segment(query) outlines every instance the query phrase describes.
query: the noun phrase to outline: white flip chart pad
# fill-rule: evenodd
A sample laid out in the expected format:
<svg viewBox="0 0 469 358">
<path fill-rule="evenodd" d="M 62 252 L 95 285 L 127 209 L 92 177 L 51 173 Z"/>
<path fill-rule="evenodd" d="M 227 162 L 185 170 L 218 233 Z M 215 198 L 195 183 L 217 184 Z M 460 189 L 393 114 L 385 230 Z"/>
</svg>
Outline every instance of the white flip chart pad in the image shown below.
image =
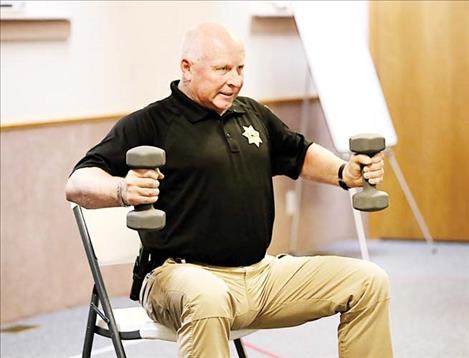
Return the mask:
<svg viewBox="0 0 469 358">
<path fill-rule="evenodd" d="M 351 6 L 357 6 L 351 1 L 291 1 L 291 5 L 293 9 L 296 23 L 305 51 L 312 76 L 317 90 L 328 127 L 336 150 L 341 153 L 347 153 L 349 149 L 349 137 L 361 133 L 376 133 L 385 136 L 387 147 L 396 145 L 397 139 L 384 97 L 367 44 L 367 40 L 355 22 L 356 18 L 350 16 Z"/>
</svg>

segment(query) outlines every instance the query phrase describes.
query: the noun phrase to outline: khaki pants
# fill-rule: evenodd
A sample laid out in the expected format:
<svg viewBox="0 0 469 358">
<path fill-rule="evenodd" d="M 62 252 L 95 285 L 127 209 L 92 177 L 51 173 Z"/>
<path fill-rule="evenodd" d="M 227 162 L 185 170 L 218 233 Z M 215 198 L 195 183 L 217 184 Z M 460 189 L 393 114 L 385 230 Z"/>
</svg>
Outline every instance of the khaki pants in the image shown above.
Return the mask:
<svg viewBox="0 0 469 358">
<path fill-rule="evenodd" d="M 228 338 L 230 329 L 287 327 L 341 313 L 338 330 L 340 358 L 387 358 L 392 356 L 388 311 L 389 307 L 389 287 L 387 274 L 375 264 L 362 260 L 330 256 L 294 257 L 288 255 L 281 257 L 267 256 L 260 262 L 250 266 L 231 268 L 175 262 L 171 258 L 147 276 L 146 286 L 142 289 L 144 293 L 143 304 L 151 318 L 178 331 L 179 357 L 229 358 Z M 308 345 L 308 341 L 298 343 Z"/>
</svg>

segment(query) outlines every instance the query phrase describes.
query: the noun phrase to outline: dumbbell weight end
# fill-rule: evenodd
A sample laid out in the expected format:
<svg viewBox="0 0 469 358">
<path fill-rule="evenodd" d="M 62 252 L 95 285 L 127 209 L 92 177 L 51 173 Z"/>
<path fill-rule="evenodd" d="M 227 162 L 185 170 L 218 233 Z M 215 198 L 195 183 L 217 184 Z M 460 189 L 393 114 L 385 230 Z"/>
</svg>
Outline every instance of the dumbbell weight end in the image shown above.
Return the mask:
<svg viewBox="0 0 469 358">
<path fill-rule="evenodd" d="M 352 199 L 352 203 L 354 208 L 361 211 L 372 212 L 383 210 L 389 206 L 389 197 L 386 192 L 377 190 L 374 185 L 370 184 L 368 180 L 364 180 L 363 187 L 362 191 L 353 195 Z"/>
<path fill-rule="evenodd" d="M 152 205 L 150 209 L 141 209 L 140 207 L 147 205 L 140 205 L 135 207 L 135 210 L 131 211 L 127 215 L 127 225 L 130 229 L 139 230 L 160 230 L 165 226 L 166 220 L 164 211 L 158 210 L 152 207 Z"/>
</svg>

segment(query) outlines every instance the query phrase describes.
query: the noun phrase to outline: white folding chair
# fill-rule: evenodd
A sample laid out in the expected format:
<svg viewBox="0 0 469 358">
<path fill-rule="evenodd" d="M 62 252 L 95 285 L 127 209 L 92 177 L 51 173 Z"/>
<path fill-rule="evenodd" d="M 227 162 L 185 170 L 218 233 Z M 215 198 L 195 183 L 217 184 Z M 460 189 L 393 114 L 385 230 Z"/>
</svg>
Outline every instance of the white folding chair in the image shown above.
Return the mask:
<svg viewBox="0 0 469 358">
<path fill-rule="evenodd" d="M 121 340 L 148 339 L 156 339 L 177 342 L 177 331 L 155 322 L 150 319 L 142 307 L 113 308 L 109 299 L 99 266 L 133 263 L 138 255 L 141 243 L 137 232 L 126 227 L 126 220 L 127 208 L 85 209 L 71 202 L 72 209 L 78 226 L 90 267 L 94 282 L 91 299 L 82 357 L 90 358 L 94 335 L 98 334 L 112 339 L 117 357 L 122 358 L 126 356 Z M 246 358 L 241 339 L 256 330 L 238 330 L 230 332 L 230 340 L 233 340 L 239 357 Z"/>
</svg>

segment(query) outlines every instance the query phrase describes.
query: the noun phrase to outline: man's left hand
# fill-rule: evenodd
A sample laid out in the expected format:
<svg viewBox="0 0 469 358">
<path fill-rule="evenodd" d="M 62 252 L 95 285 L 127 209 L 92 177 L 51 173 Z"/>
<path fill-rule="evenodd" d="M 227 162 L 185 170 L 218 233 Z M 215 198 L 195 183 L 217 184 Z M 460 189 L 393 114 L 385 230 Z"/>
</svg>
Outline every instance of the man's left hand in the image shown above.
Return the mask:
<svg viewBox="0 0 469 358">
<path fill-rule="evenodd" d="M 369 156 L 361 154 L 356 155 L 352 155 L 345 167 L 343 173 L 343 179 L 348 187 L 359 187 L 363 186 L 363 178 L 368 179 L 369 183 L 374 185 L 378 184 L 383 180 L 384 172 L 384 152 L 380 152 L 370 158 Z M 361 169 L 363 166 L 363 174 Z"/>
</svg>

